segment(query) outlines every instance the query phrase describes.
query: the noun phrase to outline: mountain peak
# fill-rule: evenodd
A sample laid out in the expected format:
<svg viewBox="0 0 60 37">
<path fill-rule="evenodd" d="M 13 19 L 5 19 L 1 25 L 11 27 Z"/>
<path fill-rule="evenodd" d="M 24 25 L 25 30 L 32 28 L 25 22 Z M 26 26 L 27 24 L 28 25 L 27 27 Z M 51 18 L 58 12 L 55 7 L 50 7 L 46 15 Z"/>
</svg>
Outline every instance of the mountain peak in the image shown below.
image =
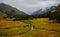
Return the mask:
<svg viewBox="0 0 60 37">
<path fill-rule="evenodd" d="M 52 7 L 47 8 L 49 7 L 45 8 L 41 8 L 41 9 L 36 11 L 31 14 L 33 15 L 42 14 L 46 12 L 51 11 L 57 8 L 55 7 L 57 6 L 50 6 Z"/>
</svg>

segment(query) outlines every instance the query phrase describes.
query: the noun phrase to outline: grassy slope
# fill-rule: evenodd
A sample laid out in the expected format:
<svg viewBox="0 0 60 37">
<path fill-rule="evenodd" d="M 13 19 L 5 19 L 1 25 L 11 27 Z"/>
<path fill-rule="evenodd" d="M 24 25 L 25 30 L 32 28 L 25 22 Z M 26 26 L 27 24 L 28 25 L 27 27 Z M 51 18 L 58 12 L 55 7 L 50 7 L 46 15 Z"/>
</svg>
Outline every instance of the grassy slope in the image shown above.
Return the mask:
<svg viewBox="0 0 60 37">
<path fill-rule="evenodd" d="M 0 37 L 6 37 L 4 36 L 8 37 L 8 36 L 5 35 L 9 35 L 9 37 L 55 37 L 60 37 L 60 24 L 54 23 L 50 23 L 53 21 L 49 21 L 48 18 L 37 18 L 39 19 L 28 20 L 22 21 L 24 22 L 20 21 L 11 21 L 1 20 L 0 23 L 0 27 L 1 25 L 0 30 L 0 35 L 3 35 Z M 29 26 L 26 26 L 30 24 L 32 24 L 34 27 L 35 28 L 31 31 L 27 33 L 26 32 L 31 29 L 30 28 Z M 16 36 L 10 36 L 12 35 L 16 35 Z M 15 34 L 19 34 L 17 35 Z"/>
</svg>

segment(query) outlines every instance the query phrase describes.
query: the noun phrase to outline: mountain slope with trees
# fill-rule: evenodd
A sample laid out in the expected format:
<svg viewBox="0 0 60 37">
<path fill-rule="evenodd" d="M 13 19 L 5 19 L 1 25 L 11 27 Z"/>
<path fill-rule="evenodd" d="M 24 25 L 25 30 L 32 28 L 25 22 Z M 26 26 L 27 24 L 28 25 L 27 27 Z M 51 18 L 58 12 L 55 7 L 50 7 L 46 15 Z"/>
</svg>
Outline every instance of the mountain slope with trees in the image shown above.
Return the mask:
<svg viewBox="0 0 60 37">
<path fill-rule="evenodd" d="M 24 19 L 28 17 L 28 14 L 24 13 L 23 11 L 19 11 L 19 10 L 9 5 L 2 3 L 0 3 L 0 12 L 6 14 L 7 16 L 7 18 L 13 18 L 20 19 Z"/>
<path fill-rule="evenodd" d="M 49 20 L 53 20 L 59 22 L 60 22 L 60 3 L 56 8 L 55 10 L 46 12 L 47 13 L 43 14 L 43 16 L 49 18 Z"/>
</svg>

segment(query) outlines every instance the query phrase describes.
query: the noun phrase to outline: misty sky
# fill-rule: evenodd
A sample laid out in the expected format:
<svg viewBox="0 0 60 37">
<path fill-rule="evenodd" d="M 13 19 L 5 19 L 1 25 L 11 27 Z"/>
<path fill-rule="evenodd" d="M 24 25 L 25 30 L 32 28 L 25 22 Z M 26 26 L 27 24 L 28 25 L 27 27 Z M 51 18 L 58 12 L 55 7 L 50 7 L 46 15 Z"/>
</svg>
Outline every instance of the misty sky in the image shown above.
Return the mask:
<svg viewBox="0 0 60 37">
<path fill-rule="evenodd" d="M 58 4 L 60 1 L 60 0 L 0 0 L 1 3 L 5 3 L 17 8 L 18 9 L 27 13 L 31 13 L 40 9 L 43 8 L 49 7 L 54 5 L 58 5 Z"/>
</svg>

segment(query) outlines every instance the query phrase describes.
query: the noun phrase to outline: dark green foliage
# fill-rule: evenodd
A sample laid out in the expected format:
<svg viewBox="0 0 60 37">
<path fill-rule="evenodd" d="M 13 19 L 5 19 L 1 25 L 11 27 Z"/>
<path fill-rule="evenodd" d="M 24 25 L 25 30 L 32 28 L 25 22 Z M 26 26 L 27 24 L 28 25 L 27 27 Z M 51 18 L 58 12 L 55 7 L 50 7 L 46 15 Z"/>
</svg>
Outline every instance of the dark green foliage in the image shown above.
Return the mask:
<svg viewBox="0 0 60 37">
<path fill-rule="evenodd" d="M 54 20 L 54 22 L 57 21 L 55 22 L 60 23 L 60 4 L 56 7 L 57 8 L 51 11 L 45 12 L 44 14 L 32 15 L 33 18 L 49 18 L 49 20 Z"/>
<path fill-rule="evenodd" d="M 25 12 L 20 11 L 17 9 L 13 7 L 3 3 L 0 3 L 0 9 L 1 13 L 3 13 L 7 15 L 8 16 L 3 18 L 16 18 L 16 20 L 19 19 L 17 20 L 23 19 L 27 19 L 28 18 L 28 14 L 24 13 Z"/>
<path fill-rule="evenodd" d="M 60 21 L 60 3 L 55 10 L 51 11 L 45 13 L 44 16 L 49 18 L 49 20 L 53 20 L 59 23 Z M 48 16 L 45 16 L 46 15 Z"/>
</svg>

